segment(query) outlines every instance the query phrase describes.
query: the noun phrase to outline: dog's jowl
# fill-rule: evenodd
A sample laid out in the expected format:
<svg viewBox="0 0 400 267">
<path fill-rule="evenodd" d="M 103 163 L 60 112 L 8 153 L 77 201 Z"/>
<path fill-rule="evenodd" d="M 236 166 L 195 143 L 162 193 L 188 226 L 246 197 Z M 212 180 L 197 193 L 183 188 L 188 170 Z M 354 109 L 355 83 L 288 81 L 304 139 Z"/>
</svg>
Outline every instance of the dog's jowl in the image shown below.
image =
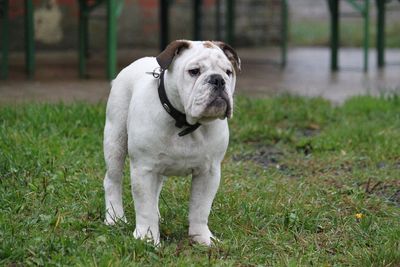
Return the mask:
<svg viewBox="0 0 400 267">
<path fill-rule="evenodd" d="M 128 153 L 130 162 L 130 175 L 136 215 L 136 225 L 134 236 L 141 239 L 149 238 L 156 244 L 160 244 L 158 201 L 164 177 L 171 175 L 192 175 L 192 180 L 189 213 L 189 236 L 196 242 L 208 245 L 212 243 L 213 236 L 208 227 L 208 218 L 214 197 L 219 185 L 221 173 L 221 162 L 228 146 L 229 134 L 227 119 L 232 117 L 234 107 L 232 97 L 234 92 L 237 74 L 240 70 L 240 60 L 235 51 L 227 44 L 221 42 L 177 40 L 173 42 L 156 57 L 141 58 L 122 70 L 113 82 L 107 106 L 104 134 L 104 153 L 107 169 L 104 181 L 106 212 L 105 224 L 114 224 L 119 220 L 125 220 L 122 198 L 122 175 L 125 158 Z"/>
</svg>

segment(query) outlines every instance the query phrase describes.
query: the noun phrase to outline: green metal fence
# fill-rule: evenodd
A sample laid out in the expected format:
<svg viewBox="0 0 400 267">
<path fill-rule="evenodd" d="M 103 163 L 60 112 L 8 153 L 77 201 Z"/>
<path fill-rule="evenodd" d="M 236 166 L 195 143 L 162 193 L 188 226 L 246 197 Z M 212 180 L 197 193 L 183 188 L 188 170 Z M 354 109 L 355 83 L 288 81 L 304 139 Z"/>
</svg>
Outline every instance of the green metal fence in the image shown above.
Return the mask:
<svg viewBox="0 0 400 267">
<path fill-rule="evenodd" d="M 78 66 L 79 72 L 79 76 L 83 78 L 87 77 L 87 59 L 89 47 L 89 33 L 88 24 L 91 12 L 98 6 L 102 4 L 106 4 L 107 14 L 107 61 L 106 74 L 109 79 L 113 79 L 116 75 L 117 57 L 116 53 L 117 49 L 117 19 L 121 12 L 123 4 L 123 0 L 96 0 L 89 5 L 86 0 L 77 0 L 79 7 L 79 44 L 78 48 L 79 62 Z M 25 64 L 27 75 L 30 79 L 34 76 L 35 68 L 35 44 L 34 39 L 33 4 L 32 0 L 24 0 L 25 6 L 24 18 L 25 20 Z M 333 71 L 339 70 L 338 54 L 340 43 L 340 30 L 339 26 L 340 12 L 340 0 L 327 0 L 330 12 L 331 30 L 330 44 L 331 54 L 330 66 Z M 12 0 L 4 0 L 0 2 L 2 12 L 1 17 L 2 27 L 1 50 L 2 56 L 0 77 L 7 80 L 8 74 L 9 42 L 9 2 Z M 370 4 L 370 0 L 345 0 L 358 12 L 363 20 L 364 41 L 363 43 L 364 71 L 368 71 L 368 52 L 370 44 L 369 36 Z M 375 3 L 377 7 L 377 60 L 378 67 L 383 67 L 385 63 L 384 57 L 385 39 L 384 33 L 385 25 L 385 6 L 386 0 L 376 0 Z M 287 0 L 281 0 L 281 58 L 280 63 L 282 67 L 286 67 L 287 61 L 289 12 Z M 160 49 L 165 48 L 169 41 L 169 8 L 172 0 L 159 0 L 160 12 Z M 225 0 L 226 18 L 226 34 L 225 38 L 220 38 L 234 46 L 235 36 L 235 0 Z M 202 23 L 202 16 L 201 9 L 203 2 L 202 0 L 193 0 L 193 39 L 201 39 Z M 221 0 L 216 0 L 216 32 L 218 37 L 221 37 L 221 22 L 220 18 Z"/>
</svg>

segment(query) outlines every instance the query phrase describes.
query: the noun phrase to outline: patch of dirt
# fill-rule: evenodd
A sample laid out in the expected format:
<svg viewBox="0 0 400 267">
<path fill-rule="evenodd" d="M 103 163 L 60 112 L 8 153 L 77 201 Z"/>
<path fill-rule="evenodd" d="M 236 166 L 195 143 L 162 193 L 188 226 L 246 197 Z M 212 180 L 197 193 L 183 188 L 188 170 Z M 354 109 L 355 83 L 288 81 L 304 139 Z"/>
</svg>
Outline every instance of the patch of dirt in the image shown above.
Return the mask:
<svg viewBox="0 0 400 267">
<path fill-rule="evenodd" d="M 360 185 L 360 186 L 365 188 L 365 192 L 368 194 L 372 194 L 383 198 L 389 201 L 394 203 L 396 206 L 400 207 L 400 180 L 391 180 L 382 182 L 382 181 L 375 182 L 370 178 L 367 182 Z"/>
<path fill-rule="evenodd" d="M 287 169 L 287 166 L 279 164 L 279 163 L 284 155 L 284 153 L 280 151 L 280 150 L 273 146 L 261 146 L 261 147 L 255 150 L 254 152 L 242 154 L 237 154 L 232 157 L 234 161 L 252 161 L 258 164 L 264 168 L 275 167 L 273 168 L 283 169 Z"/>
<path fill-rule="evenodd" d="M 396 163 L 395 166 L 397 169 L 400 169 L 400 161 Z"/>
<path fill-rule="evenodd" d="M 308 129 L 305 129 L 301 131 L 301 135 L 307 137 L 313 137 L 319 134 L 320 132 L 320 130 L 318 129 L 306 128 Z"/>
<path fill-rule="evenodd" d="M 299 130 L 300 135 L 307 137 L 312 137 L 318 135 L 321 131 L 321 126 L 319 124 L 313 123 L 309 123 L 306 128 L 301 130 Z"/>
</svg>

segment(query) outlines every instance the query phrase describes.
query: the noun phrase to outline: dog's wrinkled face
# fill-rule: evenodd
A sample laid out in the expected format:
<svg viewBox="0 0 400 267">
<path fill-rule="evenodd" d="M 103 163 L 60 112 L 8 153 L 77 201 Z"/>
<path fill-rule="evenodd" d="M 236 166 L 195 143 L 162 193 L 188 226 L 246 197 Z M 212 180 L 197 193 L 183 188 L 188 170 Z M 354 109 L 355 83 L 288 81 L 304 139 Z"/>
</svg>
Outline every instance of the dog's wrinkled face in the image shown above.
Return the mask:
<svg viewBox="0 0 400 267">
<path fill-rule="evenodd" d="M 223 43 L 217 42 L 204 42 L 176 41 L 169 46 L 169 47 L 176 42 L 180 47 L 169 48 L 174 50 L 173 60 L 168 68 L 168 76 L 173 79 L 172 83 L 177 89 L 186 114 L 187 121 L 192 124 L 196 122 L 204 123 L 218 118 L 223 119 L 232 117 L 233 109 L 233 96 L 236 80 L 236 74 L 240 69 L 240 60 L 232 48 Z"/>
</svg>

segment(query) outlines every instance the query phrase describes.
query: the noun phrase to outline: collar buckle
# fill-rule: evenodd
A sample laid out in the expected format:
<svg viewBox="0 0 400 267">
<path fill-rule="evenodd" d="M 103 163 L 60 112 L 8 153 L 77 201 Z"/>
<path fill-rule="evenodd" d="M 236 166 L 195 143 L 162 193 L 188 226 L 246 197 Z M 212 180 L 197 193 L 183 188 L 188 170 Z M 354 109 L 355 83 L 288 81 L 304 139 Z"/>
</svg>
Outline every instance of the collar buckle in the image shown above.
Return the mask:
<svg viewBox="0 0 400 267">
<path fill-rule="evenodd" d="M 154 69 L 153 72 L 146 72 L 144 73 L 152 75 L 155 79 L 159 79 L 161 75 L 162 72 L 163 74 L 164 70 L 160 67 L 158 67 Z"/>
</svg>

